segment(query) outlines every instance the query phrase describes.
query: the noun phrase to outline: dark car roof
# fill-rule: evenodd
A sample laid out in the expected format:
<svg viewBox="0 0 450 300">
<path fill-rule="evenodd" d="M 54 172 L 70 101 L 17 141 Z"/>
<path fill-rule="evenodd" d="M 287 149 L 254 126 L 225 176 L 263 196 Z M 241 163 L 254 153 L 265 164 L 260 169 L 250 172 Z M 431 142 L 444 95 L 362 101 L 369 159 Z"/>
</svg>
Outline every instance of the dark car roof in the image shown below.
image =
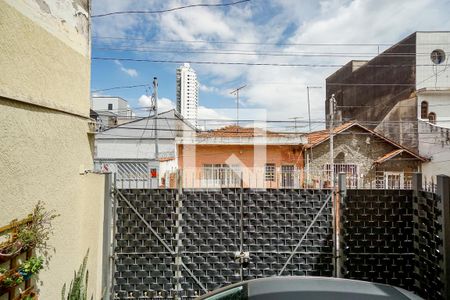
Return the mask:
<svg viewBox="0 0 450 300">
<path fill-rule="evenodd" d="M 353 280 L 321 277 L 301 277 L 294 276 L 290 277 L 272 277 L 247 281 L 228 286 L 203 296 L 197 299 L 205 299 L 209 296 L 246 283 L 248 287 L 249 299 L 261 300 L 278 299 L 288 300 L 295 299 L 305 299 L 309 300 L 330 299 L 336 300 L 345 299 L 363 299 L 371 300 L 394 299 L 421 299 L 421 298 L 405 290 L 387 285 L 369 282 Z"/>
</svg>

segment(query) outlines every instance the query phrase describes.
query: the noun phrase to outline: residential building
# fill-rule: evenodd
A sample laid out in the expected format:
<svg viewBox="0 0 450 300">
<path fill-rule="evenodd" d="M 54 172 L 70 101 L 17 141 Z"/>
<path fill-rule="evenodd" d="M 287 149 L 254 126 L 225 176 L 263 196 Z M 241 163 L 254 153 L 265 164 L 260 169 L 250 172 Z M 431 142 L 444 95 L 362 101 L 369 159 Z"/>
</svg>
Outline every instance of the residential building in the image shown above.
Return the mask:
<svg viewBox="0 0 450 300">
<path fill-rule="evenodd" d="M 119 125 L 130 121 L 135 118 L 135 114 L 131 108 L 126 100 L 120 97 L 102 96 L 92 96 L 91 99 L 91 109 L 96 113 L 90 116 L 96 119 L 97 126 L 100 131 L 105 129 Z"/>
<path fill-rule="evenodd" d="M 50 251 L 51 258 L 48 267 L 39 273 L 39 299 L 60 299 L 63 283 L 70 285 L 74 270 L 78 270 L 88 249 L 89 257 L 87 268 L 89 272 L 88 295 L 100 300 L 103 291 L 102 278 L 103 206 L 105 194 L 105 176 L 92 173 L 94 137 L 89 116 L 90 60 L 90 30 L 89 21 L 90 1 L 67 0 L 49 1 L 1 0 L 0 5 L 0 64 L 2 73 L 0 77 L 0 166 L 2 181 L 0 188 L 0 226 L 7 225 L 12 219 L 22 219 L 30 214 L 38 201 L 44 201 L 48 210 L 55 210 L 60 216 L 52 221 L 54 232 L 48 243 L 55 248 L 55 252 Z"/>
<path fill-rule="evenodd" d="M 235 187 L 270 188 L 299 188 L 301 183 L 301 170 L 303 166 L 303 159 L 302 144 L 307 141 L 302 135 L 282 134 L 264 130 L 259 128 L 247 128 L 233 125 L 210 131 L 200 133 L 194 136 L 184 136 L 177 139 L 178 149 L 178 165 L 183 176 L 182 186 L 186 188 L 200 187 L 205 188 Z"/>
<path fill-rule="evenodd" d="M 195 130 L 191 124 L 187 122 L 174 110 L 170 110 L 159 114 L 158 118 L 150 117 L 137 119 L 97 133 L 95 140 L 95 156 L 96 170 L 103 171 L 107 171 L 115 173 L 117 185 L 124 188 L 156 188 L 161 186 L 165 186 L 165 174 L 175 172 L 177 168 L 177 156 L 176 152 L 175 139 L 180 136 L 192 134 Z"/>
<path fill-rule="evenodd" d="M 333 128 L 333 168 L 331 168 L 330 147 L 330 130 L 324 130 L 311 133 L 307 135 L 308 141 L 304 148 L 305 165 L 304 170 L 305 187 L 312 188 L 330 187 L 332 170 L 336 179 L 339 173 L 346 173 L 347 188 L 394 189 L 410 189 L 412 182 L 412 173 L 420 171 L 421 164 L 427 160 L 413 151 L 370 129 L 355 122 L 348 122 Z"/>
<path fill-rule="evenodd" d="M 191 68 L 189 63 L 185 63 L 177 69 L 176 74 L 176 92 L 177 110 L 181 115 L 184 118 L 190 122 L 195 127 L 197 127 L 198 108 L 199 94 L 199 84 L 197 78 L 196 72 Z"/>
<path fill-rule="evenodd" d="M 442 127 L 450 127 L 450 70 L 447 66 L 448 57 L 450 50 L 450 32 L 415 32 L 369 61 L 351 61 L 326 79 L 326 89 L 327 101 L 334 93 L 337 104 L 335 118 L 344 122 L 354 120 L 358 121 L 370 128 L 416 151 L 419 151 L 418 126 L 418 120 L 427 121 Z M 326 118 L 330 121 L 330 108 L 326 101 Z"/>
</svg>

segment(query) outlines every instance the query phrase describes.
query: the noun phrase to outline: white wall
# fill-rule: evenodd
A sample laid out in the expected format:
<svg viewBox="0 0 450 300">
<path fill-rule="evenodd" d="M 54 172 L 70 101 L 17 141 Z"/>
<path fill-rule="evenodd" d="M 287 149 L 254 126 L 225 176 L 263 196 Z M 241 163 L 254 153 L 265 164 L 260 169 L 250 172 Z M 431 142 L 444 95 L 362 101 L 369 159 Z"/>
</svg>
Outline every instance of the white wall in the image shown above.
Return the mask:
<svg viewBox="0 0 450 300">
<path fill-rule="evenodd" d="M 147 140 L 139 141 L 139 139 L 98 139 L 96 142 L 96 152 L 95 158 L 98 159 L 155 159 L 155 144 L 154 140 Z M 175 144 L 174 140 L 159 140 L 159 152 L 175 151 Z"/>
<path fill-rule="evenodd" d="M 424 101 L 428 102 L 428 113 L 433 112 L 436 114 L 436 125 L 443 127 L 450 128 L 450 91 L 427 91 L 421 92 L 419 91 L 417 95 L 417 108 L 418 118 L 424 121 L 428 121 L 428 118 L 424 119 L 421 119 L 421 103 Z"/>
<path fill-rule="evenodd" d="M 419 121 L 418 131 L 419 131 L 419 154 L 430 159 L 430 161 L 422 164 L 422 173 L 428 178 L 441 174 L 450 175 L 450 129 L 441 127 L 425 122 Z"/>
<path fill-rule="evenodd" d="M 450 52 L 450 32 L 417 32 L 416 37 L 416 62 L 417 66 L 416 71 L 416 87 L 418 91 L 423 88 L 432 89 L 446 89 L 450 88 L 450 69 L 448 67 Z M 436 49 L 440 49 L 446 52 L 446 61 L 439 65 L 434 65 L 430 58 L 431 52 Z"/>
<path fill-rule="evenodd" d="M 127 101 L 119 97 L 92 97 L 91 100 L 91 108 L 95 111 L 99 112 L 101 114 L 102 111 L 106 111 L 114 113 L 120 116 L 131 116 L 131 109 L 130 109 Z M 112 110 L 108 110 L 108 104 L 112 104 L 113 105 Z"/>
</svg>

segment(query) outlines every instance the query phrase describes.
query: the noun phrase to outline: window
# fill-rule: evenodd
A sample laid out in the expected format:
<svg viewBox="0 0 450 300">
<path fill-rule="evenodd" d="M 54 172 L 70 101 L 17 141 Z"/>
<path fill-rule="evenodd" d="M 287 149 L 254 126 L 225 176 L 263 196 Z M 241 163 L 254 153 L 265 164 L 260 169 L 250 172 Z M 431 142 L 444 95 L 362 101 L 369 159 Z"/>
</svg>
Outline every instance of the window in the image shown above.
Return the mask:
<svg viewBox="0 0 450 300">
<path fill-rule="evenodd" d="M 108 104 L 108 110 L 112 110 L 113 108 L 113 104 L 109 103 L 111 104 Z"/>
<path fill-rule="evenodd" d="M 216 186 L 221 187 L 240 187 L 240 166 L 235 165 L 231 166 L 224 164 L 204 164 L 203 167 L 202 178 L 205 182 L 206 185 Z"/>
<path fill-rule="evenodd" d="M 281 168 L 281 179 L 282 187 L 285 188 L 293 188 L 295 183 L 294 176 L 295 174 L 293 165 L 282 165 Z"/>
<path fill-rule="evenodd" d="M 421 104 L 421 118 L 423 119 L 427 119 L 428 117 L 428 102 L 426 101 L 422 101 Z"/>
<path fill-rule="evenodd" d="M 341 173 L 345 173 L 346 175 L 346 184 L 348 188 L 357 188 L 358 182 L 358 169 L 357 165 L 353 164 L 334 164 L 334 179 L 335 183 L 337 182 L 338 174 Z M 330 164 L 326 164 L 325 166 L 324 164 L 324 174 L 325 180 L 327 180 L 331 187 L 331 171 Z"/>
<path fill-rule="evenodd" d="M 265 165 L 265 180 L 268 181 L 275 181 L 275 164 L 271 163 L 269 163 Z"/>
<path fill-rule="evenodd" d="M 431 61 L 435 64 L 440 64 L 444 62 L 446 57 L 444 56 L 446 56 L 444 51 L 440 49 L 433 50 L 430 56 Z"/>
<path fill-rule="evenodd" d="M 435 124 L 436 122 L 436 114 L 434 112 L 430 112 L 428 115 L 428 119 L 430 123 Z"/>
</svg>

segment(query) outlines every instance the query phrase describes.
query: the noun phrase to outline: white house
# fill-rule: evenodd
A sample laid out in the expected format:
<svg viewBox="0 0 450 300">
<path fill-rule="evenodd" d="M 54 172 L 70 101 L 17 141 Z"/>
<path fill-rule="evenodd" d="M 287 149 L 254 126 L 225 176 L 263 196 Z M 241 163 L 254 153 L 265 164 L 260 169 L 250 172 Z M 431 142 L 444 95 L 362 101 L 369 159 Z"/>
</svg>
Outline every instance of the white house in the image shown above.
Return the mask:
<svg viewBox="0 0 450 300">
<path fill-rule="evenodd" d="M 157 187 L 165 185 L 164 177 L 165 173 L 174 171 L 177 166 L 177 159 L 175 141 L 176 137 L 185 136 L 189 135 L 195 132 L 194 128 L 190 123 L 185 121 L 175 110 L 171 110 L 159 114 L 157 118 L 152 117 L 142 118 L 119 125 L 96 134 L 95 145 L 95 161 L 97 170 L 108 171 L 115 173 L 117 184 L 125 188 L 136 188 Z"/>
</svg>

